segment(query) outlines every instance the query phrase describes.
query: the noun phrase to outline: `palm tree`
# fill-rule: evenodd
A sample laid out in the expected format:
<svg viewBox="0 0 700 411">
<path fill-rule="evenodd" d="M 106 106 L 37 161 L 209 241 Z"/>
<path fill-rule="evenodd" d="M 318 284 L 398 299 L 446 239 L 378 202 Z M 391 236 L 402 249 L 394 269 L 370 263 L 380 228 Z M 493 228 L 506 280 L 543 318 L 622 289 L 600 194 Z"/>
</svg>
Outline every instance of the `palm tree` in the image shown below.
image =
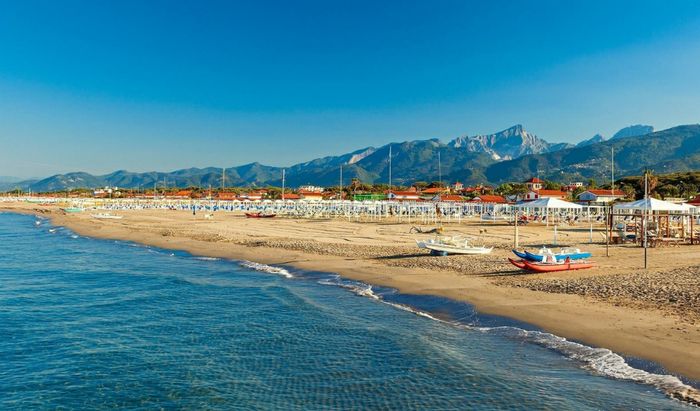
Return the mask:
<svg viewBox="0 0 700 411">
<path fill-rule="evenodd" d="M 653 170 L 645 169 L 643 174 L 640 178 L 639 183 L 640 191 L 644 192 L 645 182 L 645 176 L 647 181 L 648 194 L 652 193 L 656 190 L 659 180 L 657 176 L 653 174 Z"/>
</svg>

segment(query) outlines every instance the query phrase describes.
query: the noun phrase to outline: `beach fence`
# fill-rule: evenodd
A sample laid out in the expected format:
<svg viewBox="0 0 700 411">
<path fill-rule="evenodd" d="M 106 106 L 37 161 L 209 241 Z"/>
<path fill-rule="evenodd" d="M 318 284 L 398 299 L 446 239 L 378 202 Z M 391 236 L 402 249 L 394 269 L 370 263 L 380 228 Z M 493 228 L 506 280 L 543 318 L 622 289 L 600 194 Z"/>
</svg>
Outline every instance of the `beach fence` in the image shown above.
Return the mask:
<svg viewBox="0 0 700 411">
<path fill-rule="evenodd" d="M 512 222 L 517 209 L 518 216 L 536 222 L 541 222 L 546 224 L 550 222 L 603 222 L 605 208 L 597 206 L 585 206 L 574 209 L 548 210 L 538 207 L 524 207 L 520 205 L 470 202 L 394 201 L 381 201 L 319 200 L 311 201 L 289 200 L 260 200 L 256 201 L 242 200 L 187 199 L 149 198 L 106 199 L 45 198 L 40 197 L 15 197 L 11 198 L 0 198 L 0 201 L 23 201 L 35 203 L 50 203 L 65 207 L 75 207 L 108 211 L 157 209 L 166 210 L 186 210 L 195 213 L 234 212 L 268 213 L 287 218 L 318 219 L 328 219 L 337 218 L 361 222 L 383 221 L 418 224 L 459 223 L 466 219 L 479 219 L 485 224 Z"/>
</svg>

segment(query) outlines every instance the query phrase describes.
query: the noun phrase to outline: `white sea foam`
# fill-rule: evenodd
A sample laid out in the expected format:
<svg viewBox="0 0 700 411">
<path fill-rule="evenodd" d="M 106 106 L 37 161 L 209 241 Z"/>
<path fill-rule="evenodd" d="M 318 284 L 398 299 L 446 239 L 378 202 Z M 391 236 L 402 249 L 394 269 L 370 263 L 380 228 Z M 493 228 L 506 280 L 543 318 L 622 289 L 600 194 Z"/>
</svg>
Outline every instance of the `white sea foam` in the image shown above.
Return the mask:
<svg viewBox="0 0 700 411">
<path fill-rule="evenodd" d="M 199 256 L 201 257 L 194 257 L 195 259 L 205 261 L 217 261 L 221 260 L 220 258 L 210 257 L 203 257 Z"/>
<path fill-rule="evenodd" d="M 450 324 L 472 330 L 490 333 L 497 333 L 509 338 L 518 339 L 543 346 L 558 352 L 566 357 L 581 363 L 583 367 L 597 374 L 611 378 L 631 381 L 653 386 L 660 390 L 670 397 L 696 405 L 700 405 L 700 390 L 683 383 L 677 376 L 657 374 L 632 367 L 627 363 L 623 357 L 605 348 L 596 348 L 577 343 L 549 333 L 537 331 L 530 331 L 511 326 L 491 327 L 479 327 L 441 320 L 428 313 L 403 304 L 387 301 L 373 291 L 371 286 L 361 282 L 344 280 L 339 275 L 330 278 L 319 280 L 318 284 L 339 286 L 350 290 L 357 295 L 375 299 L 399 309 L 436 321 Z"/>
<path fill-rule="evenodd" d="M 74 234 L 70 236 L 71 238 L 75 239 L 79 238 L 79 236 Z"/>
<path fill-rule="evenodd" d="M 287 278 L 293 278 L 293 276 L 290 272 L 283 268 L 268 265 L 249 261 L 241 261 L 240 265 L 244 267 L 258 271 L 270 273 L 280 275 Z"/>
<path fill-rule="evenodd" d="M 584 345 L 549 333 L 516 329 L 527 340 L 554 350 L 561 353 L 569 358 L 576 360 L 584 364 L 584 367 L 589 369 L 596 373 L 612 378 L 637 382 L 654 386 L 670 396 L 700 406 L 700 391 L 683 383 L 677 376 L 657 374 L 632 367 L 627 363 L 623 357 L 605 348 L 597 348 Z"/>
</svg>

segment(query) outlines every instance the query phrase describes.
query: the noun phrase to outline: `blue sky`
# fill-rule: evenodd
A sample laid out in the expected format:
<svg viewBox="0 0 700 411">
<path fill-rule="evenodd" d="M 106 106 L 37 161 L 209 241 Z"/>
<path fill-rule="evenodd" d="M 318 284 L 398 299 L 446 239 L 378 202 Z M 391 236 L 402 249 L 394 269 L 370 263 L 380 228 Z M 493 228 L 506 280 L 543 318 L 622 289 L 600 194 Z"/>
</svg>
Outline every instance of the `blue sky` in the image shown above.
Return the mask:
<svg viewBox="0 0 700 411">
<path fill-rule="evenodd" d="M 518 123 L 548 141 L 577 141 L 599 132 L 608 136 L 626 125 L 645 122 L 660 129 L 700 121 L 700 1 L 672 1 L 545 1 L 535 2 L 499 1 L 349 1 L 188 1 L 0 1 L 0 175 L 27 177 L 79 170 L 100 173 L 121 169 L 136 171 L 169 170 L 194 166 L 232 166 L 254 161 L 274 165 L 287 165 L 371 145 L 435 137 L 447 140 L 459 135 L 494 132 Z"/>
</svg>

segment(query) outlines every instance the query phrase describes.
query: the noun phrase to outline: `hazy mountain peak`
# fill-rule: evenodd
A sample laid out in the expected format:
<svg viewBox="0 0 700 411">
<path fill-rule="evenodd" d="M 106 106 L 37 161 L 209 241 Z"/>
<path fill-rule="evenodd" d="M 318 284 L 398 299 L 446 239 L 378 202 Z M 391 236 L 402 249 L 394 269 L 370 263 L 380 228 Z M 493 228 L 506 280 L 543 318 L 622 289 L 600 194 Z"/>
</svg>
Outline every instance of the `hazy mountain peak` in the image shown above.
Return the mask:
<svg viewBox="0 0 700 411">
<path fill-rule="evenodd" d="M 606 139 L 603 135 L 599 134 L 595 134 L 594 136 L 589 139 L 581 141 L 575 146 L 580 147 L 581 147 L 593 144 L 600 143 L 606 141 Z"/>
<path fill-rule="evenodd" d="M 611 140 L 616 139 L 623 138 L 640 136 L 652 133 L 654 132 L 654 127 L 649 125 L 636 124 L 638 125 L 632 125 L 624 128 L 615 133 L 611 139 Z"/>
</svg>

